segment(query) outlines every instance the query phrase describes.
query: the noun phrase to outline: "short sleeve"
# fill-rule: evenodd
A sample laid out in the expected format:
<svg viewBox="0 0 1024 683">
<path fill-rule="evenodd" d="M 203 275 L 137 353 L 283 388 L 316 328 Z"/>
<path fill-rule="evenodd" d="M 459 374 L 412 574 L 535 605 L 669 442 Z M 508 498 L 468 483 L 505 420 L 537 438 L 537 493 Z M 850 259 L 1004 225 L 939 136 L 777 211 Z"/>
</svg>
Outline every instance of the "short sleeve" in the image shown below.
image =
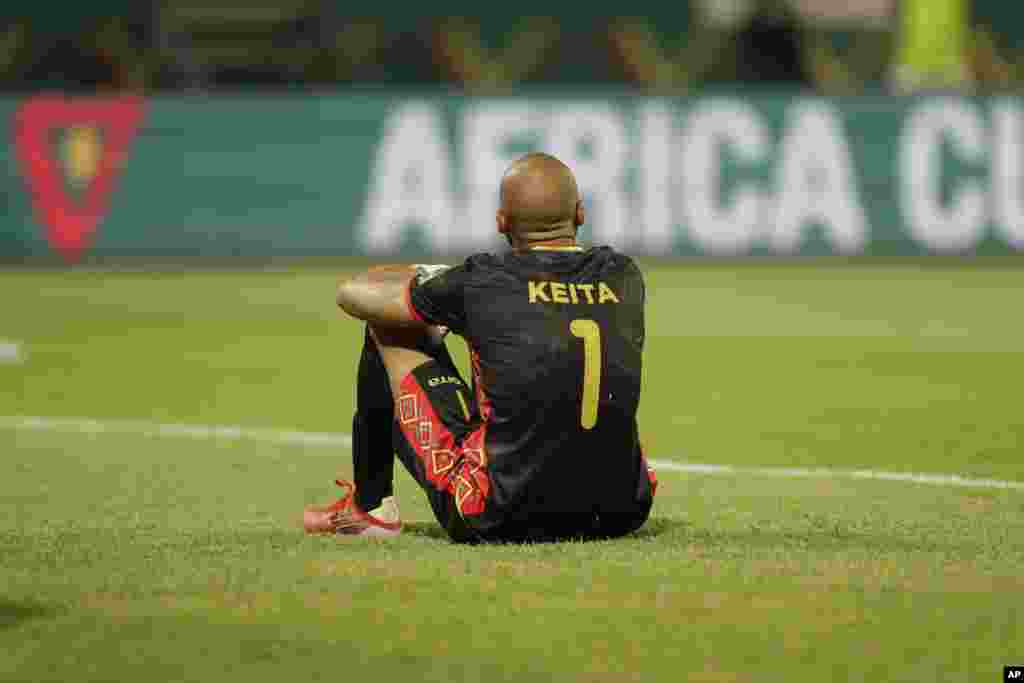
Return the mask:
<svg viewBox="0 0 1024 683">
<path fill-rule="evenodd" d="M 457 334 L 463 334 L 466 324 L 465 291 L 469 278 L 467 263 L 443 271 L 425 278 L 413 278 L 409 285 L 408 300 L 410 311 L 414 316 L 429 324 L 444 325 Z"/>
</svg>

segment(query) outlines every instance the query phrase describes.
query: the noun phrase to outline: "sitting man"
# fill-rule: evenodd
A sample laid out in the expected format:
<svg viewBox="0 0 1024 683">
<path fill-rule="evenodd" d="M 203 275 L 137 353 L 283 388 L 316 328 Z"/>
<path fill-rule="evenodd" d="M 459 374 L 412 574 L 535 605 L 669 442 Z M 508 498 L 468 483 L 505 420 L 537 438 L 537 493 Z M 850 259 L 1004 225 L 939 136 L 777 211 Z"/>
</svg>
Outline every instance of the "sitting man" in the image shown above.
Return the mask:
<svg viewBox="0 0 1024 683">
<path fill-rule="evenodd" d="M 630 258 L 607 247 L 583 249 L 574 242 L 585 215 L 573 174 L 562 162 L 546 154 L 530 154 L 513 163 L 502 179 L 496 227 L 512 247 L 503 255 L 477 254 L 458 266 L 382 266 L 341 283 L 336 301 L 349 314 L 368 323 L 359 366 L 353 433 L 354 484 L 338 481 L 348 494 L 332 505 L 307 507 L 304 517 L 306 531 L 371 536 L 397 535 L 402 528 L 392 490 L 394 452 L 426 493 L 437 520 L 456 542 L 523 541 L 621 536 L 639 528 L 648 517 L 657 483 L 641 452 L 636 417 L 640 394 L 645 290 L 641 272 Z M 464 337 L 470 349 L 473 393 L 467 389 L 443 343 L 445 329 Z"/>
</svg>

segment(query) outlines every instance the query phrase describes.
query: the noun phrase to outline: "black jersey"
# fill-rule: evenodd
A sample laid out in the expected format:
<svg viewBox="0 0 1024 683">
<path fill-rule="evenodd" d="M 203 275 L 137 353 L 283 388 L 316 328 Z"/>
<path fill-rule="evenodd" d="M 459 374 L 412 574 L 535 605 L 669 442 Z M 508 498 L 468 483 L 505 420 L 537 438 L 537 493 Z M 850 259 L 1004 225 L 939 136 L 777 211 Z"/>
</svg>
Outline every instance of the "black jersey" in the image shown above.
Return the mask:
<svg viewBox="0 0 1024 683">
<path fill-rule="evenodd" d="M 426 322 L 443 325 L 465 338 L 469 346 L 475 394 L 486 431 L 487 466 L 493 485 L 490 503 L 506 518 L 518 511 L 587 512 L 634 498 L 640 457 L 636 418 L 641 386 L 645 288 L 640 270 L 629 257 L 606 247 L 586 249 L 541 249 L 497 255 L 475 254 L 462 264 L 409 286 L 409 306 Z"/>
</svg>

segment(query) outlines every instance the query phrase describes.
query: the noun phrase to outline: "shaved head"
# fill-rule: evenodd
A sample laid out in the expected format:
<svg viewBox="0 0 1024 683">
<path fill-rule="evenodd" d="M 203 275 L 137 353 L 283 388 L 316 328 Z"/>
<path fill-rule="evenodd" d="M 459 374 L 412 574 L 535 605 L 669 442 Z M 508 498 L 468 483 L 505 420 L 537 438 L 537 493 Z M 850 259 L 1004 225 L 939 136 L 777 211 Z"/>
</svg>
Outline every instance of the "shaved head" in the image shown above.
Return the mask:
<svg viewBox="0 0 1024 683">
<path fill-rule="evenodd" d="M 583 222 L 582 210 L 576 181 L 571 170 L 557 158 L 543 153 L 531 153 L 515 161 L 503 176 L 500 189 L 500 209 L 498 213 L 499 230 L 510 238 L 525 242 L 540 241 L 574 237 L 578 226 Z"/>
</svg>

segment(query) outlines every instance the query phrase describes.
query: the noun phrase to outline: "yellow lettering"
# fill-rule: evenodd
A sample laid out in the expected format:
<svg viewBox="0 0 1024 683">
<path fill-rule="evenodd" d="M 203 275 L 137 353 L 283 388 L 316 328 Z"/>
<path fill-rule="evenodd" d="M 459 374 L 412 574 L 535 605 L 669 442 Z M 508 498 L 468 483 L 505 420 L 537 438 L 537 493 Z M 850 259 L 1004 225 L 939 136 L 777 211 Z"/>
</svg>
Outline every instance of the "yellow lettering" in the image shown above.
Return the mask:
<svg viewBox="0 0 1024 683">
<path fill-rule="evenodd" d="M 604 282 L 579 284 L 571 284 L 548 281 L 528 281 L 528 295 L 530 303 L 544 303 L 577 304 L 582 302 L 582 297 L 586 296 L 586 303 L 591 304 L 597 303 L 602 304 L 607 302 L 620 303 L 620 300 L 613 290 Z M 595 288 L 597 296 L 595 300 Z"/>
<path fill-rule="evenodd" d="M 529 289 L 528 294 L 530 303 L 545 302 L 550 302 L 551 300 L 545 292 L 545 288 L 549 283 L 545 281 L 537 282 L 533 281 L 529 281 L 528 284 Z"/>
<path fill-rule="evenodd" d="M 583 387 L 581 399 L 581 425 L 583 429 L 590 430 L 596 425 L 599 404 L 601 376 L 601 340 L 600 329 L 596 321 L 583 319 L 571 320 L 570 331 L 574 336 L 582 338 L 584 347 L 583 372 Z"/>
<path fill-rule="evenodd" d="M 580 284 L 576 286 L 579 290 L 583 291 L 586 296 L 587 302 L 589 304 L 594 304 L 594 299 L 592 294 L 594 286 L 591 284 Z"/>
<path fill-rule="evenodd" d="M 612 290 L 603 282 L 598 282 L 599 299 L 598 303 L 604 303 L 607 301 L 611 301 L 615 303 L 619 303 L 619 300 Z"/>
<path fill-rule="evenodd" d="M 569 299 L 567 297 L 567 288 L 565 284 L 557 282 L 551 282 L 550 285 L 552 298 L 555 303 L 569 303 Z"/>
</svg>

